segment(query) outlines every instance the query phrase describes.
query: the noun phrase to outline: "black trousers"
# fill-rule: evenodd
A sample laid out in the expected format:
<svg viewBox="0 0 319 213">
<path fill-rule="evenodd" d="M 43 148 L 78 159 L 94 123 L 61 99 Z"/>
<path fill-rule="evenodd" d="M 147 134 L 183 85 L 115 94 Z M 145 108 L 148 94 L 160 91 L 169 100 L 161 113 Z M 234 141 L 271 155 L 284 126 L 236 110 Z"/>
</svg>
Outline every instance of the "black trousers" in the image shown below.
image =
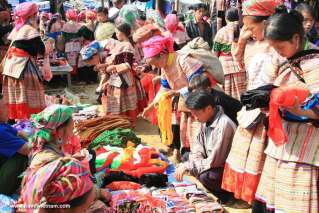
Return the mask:
<svg viewBox="0 0 319 213">
<path fill-rule="evenodd" d="M 22 174 L 21 173 L 25 171 L 28 165 L 28 159 L 27 157 L 17 153 L 13 156 L 9 158 L 0 157 L 0 194 L 3 194 L 9 196 L 13 194 L 19 187 L 21 183 L 21 179 L 17 177 Z"/>
</svg>

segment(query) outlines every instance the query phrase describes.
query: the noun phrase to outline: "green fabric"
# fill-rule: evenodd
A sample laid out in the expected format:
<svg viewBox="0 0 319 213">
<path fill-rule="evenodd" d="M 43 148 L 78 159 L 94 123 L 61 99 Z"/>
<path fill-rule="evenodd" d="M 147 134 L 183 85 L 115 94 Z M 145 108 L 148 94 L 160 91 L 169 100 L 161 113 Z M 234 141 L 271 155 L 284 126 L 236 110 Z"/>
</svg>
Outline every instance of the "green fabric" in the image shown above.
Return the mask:
<svg viewBox="0 0 319 213">
<path fill-rule="evenodd" d="M 102 133 L 94 139 L 92 143 L 89 146 L 90 149 L 96 149 L 100 147 L 100 146 L 104 146 L 107 145 L 120 147 L 124 148 L 127 146 L 127 142 L 130 141 L 137 145 L 141 143 L 141 139 L 136 136 L 134 132 L 130 129 L 126 129 L 118 128 L 117 129 L 111 130 L 107 130 Z"/>
<path fill-rule="evenodd" d="M 229 53 L 231 50 L 231 45 L 227 44 L 220 43 L 218 42 L 214 42 L 213 49 L 215 52 L 220 52 Z"/>
<path fill-rule="evenodd" d="M 45 109 L 41 112 L 37 114 L 32 115 L 31 118 L 33 124 L 37 130 L 35 134 L 34 133 L 34 138 L 41 138 L 47 141 L 51 141 L 52 137 L 52 131 L 54 130 L 63 124 L 71 118 L 72 116 L 73 111 L 71 107 L 63 105 L 51 105 Z"/>
</svg>

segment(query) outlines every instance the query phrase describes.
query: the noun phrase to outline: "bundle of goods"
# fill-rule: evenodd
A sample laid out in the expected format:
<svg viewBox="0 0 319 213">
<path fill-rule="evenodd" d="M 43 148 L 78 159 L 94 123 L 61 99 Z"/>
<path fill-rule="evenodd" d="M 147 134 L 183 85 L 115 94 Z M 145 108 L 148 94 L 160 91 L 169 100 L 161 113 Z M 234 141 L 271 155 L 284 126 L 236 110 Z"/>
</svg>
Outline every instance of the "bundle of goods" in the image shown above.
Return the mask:
<svg viewBox="0 0 319 213">
<path fill-rule="evenodd" d="M 103 132 L 94 139 L 89 146 L 89 149 L 96 149 L 99 147 L 107 145 L 125 148 L 126 147 L 128 142 L 135 143 L 133 144 L 138 145 L 141 143 L 141 139 L 136 136 L 134 132 L 130 129 L 117 128 L 113 130 L 107 130 Z"/>
<path fill-rule="evenodd" d="M 79 135 L 82 148 L 86 148 L 94 139 L 102 133 L 107 130 L 112 130 L 118 128 L 131 128 L 131 123 L 128 117 L 122 116 L 111 115 L 107 115 L 102 117 L 86 120 L 79 121 L 79 122 L 75 124 L 75 128 L 77 135 Z"/>
<path fill-rule="evenodd" d="M 183 197 L 188 200 L 188 202 L 194 206 L 196 210 L 196 212 L 214 212 L 218 213 L 223 211 L 223 209 L 221 205 L 213 199 L 207 195 L 208 194 L 200 190 L 198 190 L 196 184 L 188 183 L 173 183 L 172 185 L 173 185 L 175 190 L 178 195 Z"/>
</svg>

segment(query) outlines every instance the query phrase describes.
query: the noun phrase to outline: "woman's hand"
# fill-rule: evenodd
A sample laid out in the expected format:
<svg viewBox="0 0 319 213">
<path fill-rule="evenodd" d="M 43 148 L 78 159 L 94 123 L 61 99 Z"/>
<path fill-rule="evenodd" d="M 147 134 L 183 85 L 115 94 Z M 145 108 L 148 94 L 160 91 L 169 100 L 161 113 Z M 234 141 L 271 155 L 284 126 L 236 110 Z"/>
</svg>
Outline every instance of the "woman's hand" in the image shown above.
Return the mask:
<svg viewBox="0 0 319 213">
<path fill-rule="evenodd" d="M 147 106 L 144 110 L 142 114 L 142 116 L 145 120 L 148 116 L 149 118 L 149 116 L 154 108 L 154 104 L 151 104 Z"/>
<path fill-rule="evenodd" d="M 284 109 L 295 115 L 300 116 L 309 117 L 307 118 L 318 120 L 319 118 L 315 112 L 311 110 L 304 110 L 301 108 L 302 104 L 302 102 L 301 104 L 298 97 L 295 97 L 295 102 L 293 106 L 291 107 L 287 107 Z"/>
<path fill-rule="evenodd" d="M 100 198 L 98 198 L 107 203 L 111 201 L 112 196 L 110 192 L 106 189 L 100 189 Z"/>
</svg>

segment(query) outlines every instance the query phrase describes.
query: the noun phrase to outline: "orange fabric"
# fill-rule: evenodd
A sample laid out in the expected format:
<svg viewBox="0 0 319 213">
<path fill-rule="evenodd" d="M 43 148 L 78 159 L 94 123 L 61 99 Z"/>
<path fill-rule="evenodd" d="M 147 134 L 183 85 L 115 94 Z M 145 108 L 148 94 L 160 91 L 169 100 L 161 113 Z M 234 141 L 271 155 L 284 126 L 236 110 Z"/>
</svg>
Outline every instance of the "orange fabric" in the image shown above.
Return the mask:
<svg viewBox="0 0 319 213">
<path fill-rule="evenodd" d="M 295 103 L 295 98 L 297 97 L 299 101 L 299 103 L 302 103 L 310 94 L 309 90 L 303 88 L 297 87 L 281 87 L 274 89 L 271 93 L 271 94 L 269 106 L 269 126 L 268 135 L 273 141 L 277 146 L 284 144 L 287 142 L 287 136 L 283 129 L 282 121 L 280 115 L 279 111 L 279 107 L 293 107 Z"/>
<path fill-rule="evenodd" d="M 140 184 L 134 182 L 126 181 L 117 181 L 113 182 L 107 185 L 106 188 L 112 190 L 112 191 L 127 190 L 137 190 L 141 188 Z"/>
<path fill-rule="evenodd" d="M 233 192 L 235 198 L 243 200 L 249 203 L 250 205 L 254 201 L 257 188 L 260 178 L 260 174 L 255 174 L 257 175 L 247 173 L 245 172 L 241 173 L 234 170 L 230 168 L 230 167 L 226 162 L 224 169 L 222 185 L 222 188 L 227 191 Z"/>
</svg>

